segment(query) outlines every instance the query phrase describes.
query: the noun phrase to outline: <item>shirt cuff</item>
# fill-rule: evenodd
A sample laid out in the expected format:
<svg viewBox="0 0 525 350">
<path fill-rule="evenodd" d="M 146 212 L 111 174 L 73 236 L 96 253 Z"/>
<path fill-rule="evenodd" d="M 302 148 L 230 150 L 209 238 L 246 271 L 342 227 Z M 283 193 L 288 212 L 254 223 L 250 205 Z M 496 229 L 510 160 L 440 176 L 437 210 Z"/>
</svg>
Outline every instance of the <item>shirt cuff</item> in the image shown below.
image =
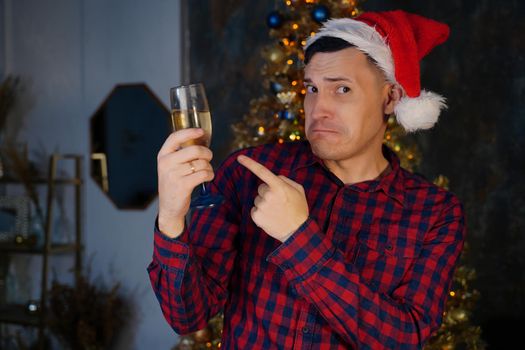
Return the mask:
<svg viewBox="0 0 525 350">
<path fill-rule="evenodd" d="M 185 225 L 183 233 L 176 238 L 171 238 L 161 232 L 158 226 L 158 216 L 155 221 L 154 232 L 154 248 L 153 259 L 159 262 L 162 267 L 168 269 L 183 270 L 190 255 L 190 247 L 187 241 L 188 233 Z"/>
<path fill-rule="evenodd" d="M 290 281 L 298 280 L 299 281 L 304 281 L 319 270 L 334 253 L 336 248 L 330 239 L 325 236 L 321 231 L 316 221 L 309 217 L 299 229 L 268 256 L 266 260 L 279 266 Z"/>
</svg>

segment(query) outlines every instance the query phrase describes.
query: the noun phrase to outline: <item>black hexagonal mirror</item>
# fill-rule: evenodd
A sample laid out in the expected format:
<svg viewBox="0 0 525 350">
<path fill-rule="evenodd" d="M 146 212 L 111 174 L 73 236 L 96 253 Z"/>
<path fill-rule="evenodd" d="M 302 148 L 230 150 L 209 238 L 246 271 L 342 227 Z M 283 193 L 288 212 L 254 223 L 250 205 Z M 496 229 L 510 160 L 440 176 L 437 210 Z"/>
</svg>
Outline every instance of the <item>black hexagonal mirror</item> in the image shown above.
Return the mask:
<svg viewBox="0 0 525 350">
<path fill-rule="evenodd" d="M 145 84 L 118 84 L 110 93 L 91 118 L 90 130 L 91 150 L 91 176 L 101 189 L 119 209 L 145 209 L 157 195 L 157 177 L 156 156 L 166 138 L 170 132 L 170 112 Z"/>
</svg>

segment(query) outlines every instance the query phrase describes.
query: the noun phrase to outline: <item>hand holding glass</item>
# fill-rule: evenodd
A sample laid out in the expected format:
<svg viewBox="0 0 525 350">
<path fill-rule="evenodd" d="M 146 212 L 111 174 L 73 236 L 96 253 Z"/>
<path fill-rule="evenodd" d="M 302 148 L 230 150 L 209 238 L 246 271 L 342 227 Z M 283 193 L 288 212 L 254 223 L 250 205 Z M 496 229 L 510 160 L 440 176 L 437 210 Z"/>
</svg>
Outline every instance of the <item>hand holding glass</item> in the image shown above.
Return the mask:
<svg viewBox="0 0 525 350">
<path fill-rule="evenodd" d="M 204 135 L 200 138 L 186 142 L 181 147 L 186 147 L 192 145 L 210 146 L 212 131 L 212 126 L 211 115 L 203 84 L 199 83 L 176 87 L 170 89 L 170 98 L 172 111 L 171 114 L 173 129 L 175 131 L 188 128 L 200 128 L 204 130 Z M 202 183 L 200 195 L 191 201 L 190 208 L 206 208 L 215 206 L 223 202 L 223 197 L 219 195 L 211 195 L 206 187 L 206 183 Z"/>
</svg>

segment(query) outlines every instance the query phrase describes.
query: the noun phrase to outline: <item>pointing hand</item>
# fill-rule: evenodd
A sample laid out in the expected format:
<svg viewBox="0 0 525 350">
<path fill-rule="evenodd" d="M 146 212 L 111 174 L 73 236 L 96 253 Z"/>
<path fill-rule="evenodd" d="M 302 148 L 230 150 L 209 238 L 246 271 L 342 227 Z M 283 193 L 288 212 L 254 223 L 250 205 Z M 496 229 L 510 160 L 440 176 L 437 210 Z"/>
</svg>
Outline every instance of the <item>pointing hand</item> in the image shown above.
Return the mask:
<svg viewBox="0 0 525 350">
<path fill-rule="evenodd" d="M 283 242 L 293 234 L 307 219 L 309 215 L 308 205 L 303 186 L 286 177 L 281 175 L 277 176 L 264 166 L 252 159 L 241 154 L 237 159 L 239 163 L 245 167 L 264 182 L 258 188 L 258 194 L 254 201 L 254 206 L 251 210 L 251 217 L 255 224 L 262 229 L 268 234 L 278 240 Z"/>
</svg>

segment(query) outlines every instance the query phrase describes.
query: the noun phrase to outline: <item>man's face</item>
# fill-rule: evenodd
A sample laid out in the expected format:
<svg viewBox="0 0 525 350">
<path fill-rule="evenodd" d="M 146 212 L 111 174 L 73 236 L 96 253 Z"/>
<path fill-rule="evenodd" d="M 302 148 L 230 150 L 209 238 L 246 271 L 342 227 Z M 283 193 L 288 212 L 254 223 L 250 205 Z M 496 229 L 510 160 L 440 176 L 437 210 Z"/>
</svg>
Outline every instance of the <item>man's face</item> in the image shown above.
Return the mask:
<svg viewBox="0 0 525 350">
<path fill-rule="evenodd" d="M 386 126 L 384 119 L 385 107 L 389 86 L 379 69 L 369 62 L 364 54 L 354 47 L 335 52 L 327 53 L 315 53 L 305 68 L 304 75 L 306 94 L 304 102 L 305 116 L 305 132 L 315 154 L 324 160 L 344 160 L 365 153 L 373 148 L 380 148 Z"/>
</svg>

